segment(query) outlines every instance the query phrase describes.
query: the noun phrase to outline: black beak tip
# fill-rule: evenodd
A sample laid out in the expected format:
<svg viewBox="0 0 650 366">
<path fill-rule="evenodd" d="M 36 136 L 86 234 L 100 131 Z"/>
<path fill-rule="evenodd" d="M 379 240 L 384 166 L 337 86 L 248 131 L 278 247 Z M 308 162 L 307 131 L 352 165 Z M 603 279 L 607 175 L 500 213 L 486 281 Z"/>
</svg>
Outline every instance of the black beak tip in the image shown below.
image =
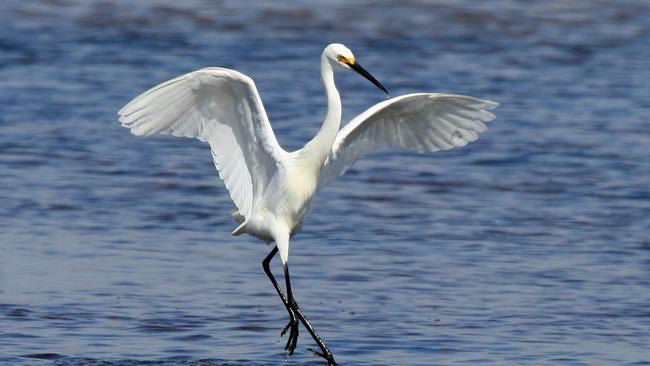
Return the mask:
<svg viewBox="0 0 650 366">
<path fill-rule="evenodd" d="M 386 93 L 387 95 L 389 94 L 386 88 L 376 79 L 367 71 L 359 64 L 355 62 L 355 63 L 350 65 L 351 68 L 364 77 L 370 81 L 376 86 Z"/>
</svg>

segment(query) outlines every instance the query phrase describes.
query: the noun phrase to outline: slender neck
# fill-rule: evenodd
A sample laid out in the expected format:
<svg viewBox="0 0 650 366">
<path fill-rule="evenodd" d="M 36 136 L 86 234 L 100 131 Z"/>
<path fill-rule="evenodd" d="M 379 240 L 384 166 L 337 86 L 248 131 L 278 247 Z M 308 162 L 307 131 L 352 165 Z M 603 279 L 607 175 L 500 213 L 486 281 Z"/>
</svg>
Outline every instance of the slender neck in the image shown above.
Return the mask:
<svg viewBox="0 0 650 366">
<path fill-rule="evenodd" d="M 322 161 L 325 159 L 330 152 L 333 145 L 340 126 L 341 118 L 341 103 L 340 96 L 335 86 L 334 79 L 334 73 L 331 65 L 324 55 L 321 58 L 321 76 L 326 92 L 328 106 L 325 120 L 316 136 L 310 142 L 305 145 L 304 151 L 309 155 Z"/>
</svg>

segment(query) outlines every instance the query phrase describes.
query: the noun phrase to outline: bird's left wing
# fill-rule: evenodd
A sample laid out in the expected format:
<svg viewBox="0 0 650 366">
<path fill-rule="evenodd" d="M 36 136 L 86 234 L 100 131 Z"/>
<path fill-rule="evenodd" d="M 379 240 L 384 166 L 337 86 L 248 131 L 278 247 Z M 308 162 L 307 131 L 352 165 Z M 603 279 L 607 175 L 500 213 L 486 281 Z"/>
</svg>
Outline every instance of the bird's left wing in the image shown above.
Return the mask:
<svg viewBox="0 0 650 366">
<path fill-rule="evenodd" d="M 215 165 L 241 215 L 248 217 L 255 200 L 259 198 L 281 161 L 283 152 L 275 137 L 258 93 L 251 78 L 236 71 L 222 68 L 207 68 L 186 74 L 156 86 L 137 97 L 118 112 L 120 122 L 134 134 L 147 136 L 157 133 L 171 134 L 175 136 L 195 138 L 210 144 Z"/>
<path fill-rule="evenodd" d="M 487 110 L 497 107 L 498 103 L 467 96 L 436 93 L 416 93 L 398 97 L 376 104 L 354 119 L 339 131 L 331 151 L 327 158 L 319 180 L 319 188 L 346 172 L 359 158 L 381 147 L 392 147 L 420 151 L 418 152 L 445 150 L 462 146 L 477 139 L 479 133 L 488 129 L 484 123 L 496 117 Z"/>
</svg>

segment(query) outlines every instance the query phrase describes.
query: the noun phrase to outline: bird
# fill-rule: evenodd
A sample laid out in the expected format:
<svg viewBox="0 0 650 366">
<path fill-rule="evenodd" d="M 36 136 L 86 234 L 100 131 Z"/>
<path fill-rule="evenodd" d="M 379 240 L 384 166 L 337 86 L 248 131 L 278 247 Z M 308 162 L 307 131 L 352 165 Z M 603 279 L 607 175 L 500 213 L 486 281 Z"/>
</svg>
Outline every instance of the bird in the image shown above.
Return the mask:
<svg viewBox="0 0 650 366">
<path fill-rule="evenodd" d="M 360 158 L 378 149 L 386 147 L 428 152 L 461 147 L 477 139 L 487 128 L 485 123 L 496 118 L 490 110 L 497 107 L 498 103 L 465 95 L 438 93 L 413 93 L 387 99 L 371 107 L 341 128 L 342 108 L 340 95 L 335 85 L 334 73 L 340 71 L 352 71 L 358 73 L 388 95 L 387 89 L 361 66 L 349 48 L 339 42 L 326 46 L 320 57 L 320 72 L 327 99 L 327 114 L 316 135 L 299 150 L 286 152 L 278 143 L 253 80 L 240 72 L 226 68 L 210 67 L 191 72 L 162 83 L 142 93 L 118 111 L 120 124 L 136 136 L 149 136 L 157 133 L 197 139 L 209 144 L 215 166 L 236 208 L 232 215 L 237 224 L 231 235 L 249 234 L 273 246 L 270 252 L 262 261 L 262 267 L 287 310 L 289 321 L 281 332 L 281 337 L 289 332 L 285 349 L 290 357 L 296 348 L 300 322 L 321 350 L 309 350 L 321 357 L 331 366 L 336 364 L 334 356 L 300 309 L 292 291 L 289 268 L 290 240 L 301 230 L 314 195 L 337 177 L 342 175 Z M 270 262 L 278 252 L 284 273 L 286 293 L 281 289 L 270 268 Z"/>
</svg>

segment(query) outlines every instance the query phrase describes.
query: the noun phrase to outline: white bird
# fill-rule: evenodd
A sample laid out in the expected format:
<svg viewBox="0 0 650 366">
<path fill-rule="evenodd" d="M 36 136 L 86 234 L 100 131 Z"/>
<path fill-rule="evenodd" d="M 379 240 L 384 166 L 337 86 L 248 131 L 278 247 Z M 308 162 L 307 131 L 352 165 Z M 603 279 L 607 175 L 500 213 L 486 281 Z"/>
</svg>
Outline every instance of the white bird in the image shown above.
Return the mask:
<svg viewBox="0 0 650 366">
<path fill-rule="evenodd" d="M 420 93 L 404 95 L 381 102 L 370 108 L 339 130 L 341 121 L 341 100 L 334 82 L 334 71 L 339 69 L 356 71 L 387 93 L 386 89 L 358 63 L 350 50 L 342 44 L 329 44 L 321 55 L 321 77 L 327 94 L 327 114 L 318 134 L 300 150 L 287 152 L 278 144 L 253 80 L 244 74 L 224 68 L 207 68 L 186 74 L 154 87 L 134 99 L 119 111 L 119 121 L 135 135 L 167 134 L 198 139 L 209 144 L 215 165 L 237 209 L 232 215 L 239 224 L 232 235 L 249 234 L 275 246 L 263 261 L 263 267 L 288 311 L 290 320 L 281 334 L 291 331 L 285 348 L 290 356 L 295 350 L 299 333 L 299 320 L 315 340 L 321 352 L 312 351 L 327 360 L 329 365 L 336 365 L 332 354 L 302 313 L 292 294 L 288 265 L 290 240 L 301 228 L 313 197 L 317 191 L 335 178 L 343 174 L 361 157 L 379 148 L 390 147 L 430 152 L 463 146 L 477 139 L 479 133 L 486 130 L 485 123 L 496 117 L 487 110 L 497 107 L 498 103 L 468 96 L 437 93 Z M 286 281 L 286 297 L 269 268 L 270 261 L 279 251 Z"/>
</svg>

